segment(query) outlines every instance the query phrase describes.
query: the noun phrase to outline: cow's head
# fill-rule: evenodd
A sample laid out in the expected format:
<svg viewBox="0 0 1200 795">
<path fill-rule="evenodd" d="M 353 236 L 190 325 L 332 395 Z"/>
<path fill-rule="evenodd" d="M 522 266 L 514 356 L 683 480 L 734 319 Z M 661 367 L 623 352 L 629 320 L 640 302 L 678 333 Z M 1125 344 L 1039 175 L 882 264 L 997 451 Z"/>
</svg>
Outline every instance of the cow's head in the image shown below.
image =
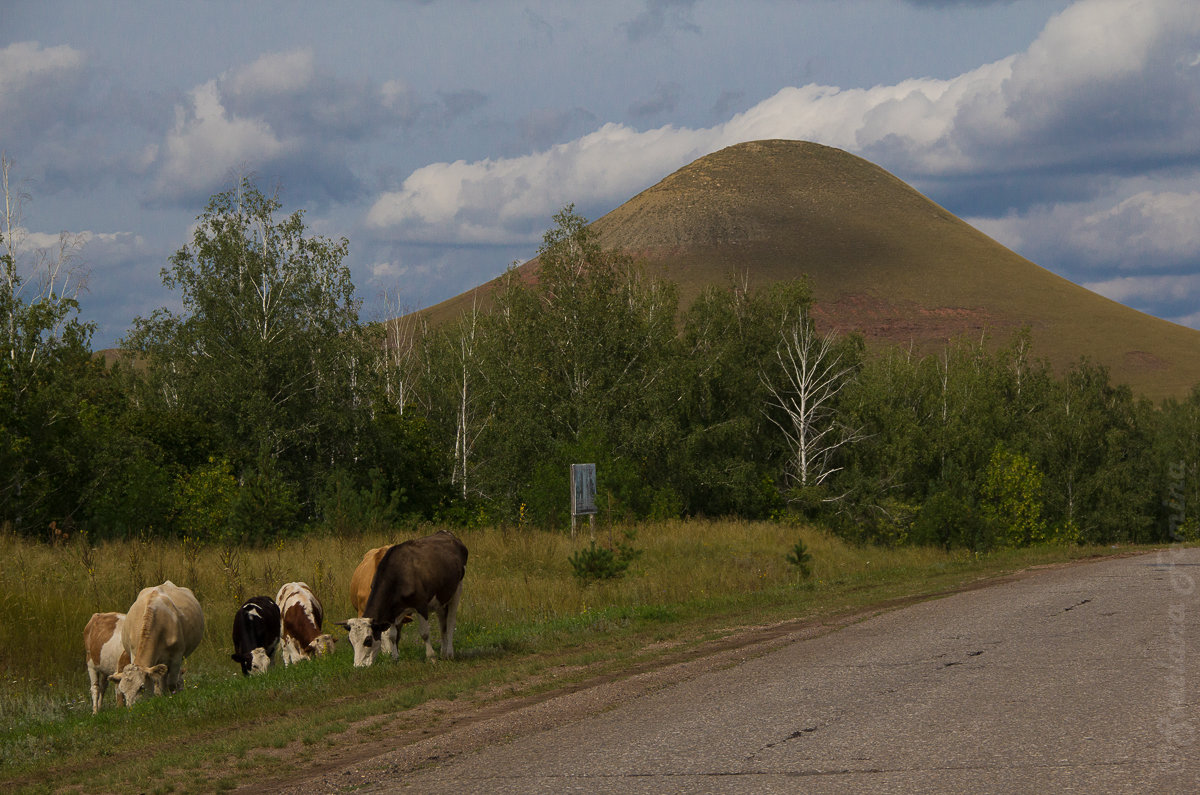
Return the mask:
<svg viewBox="0 0 1200 795">
<path fill-rule="evenodd" d="M 264 673 L 269 669 L 271 662 L 271 658 L 267 651 L 262 647 L 254 648 L 249 654 L 241 654 L 235 653 L 231 655 L 232 659 L 241 665 L 243 675 L 257 674 Z"/>
<path fill-rule="evenodd" d="M 262 647 L 257 647 L 251 653 L 251 674 L 258 674 L 265 673 L 270 668 L 272 660 L 270 654 Z"/>
<path fill-rule="evenodd" d="M 318 656 L 331 653 L 333 652 L 336 644 L 336 639 L 331 635 L 327 633 L 314 638 L 308 645 L 308 649 L 313 656 Z"/>
<path fill-rule="evenodd" d="M 374 622 L 366 618 L 352 618 L 341 622 L 337 622 L 337 626 L 344 628 L 348 633 L 354 652 L 354 667 L 367 667 L 373 663 L 378 654 L 381 635 L 392 625 L 387 622 Z"/>
<path fill-rule="evenodd" d="M 134 663 L 129 663 L 121 672 L 110 675 L 110 680 L 115 682 L 118 695 L 118 704 L 123 698 L 126 705 L 131 707 L 145 693 L 147 688 L 152 688 L 154 694 L 161 694 L 164 689 L 164 682 L 168 667 L 164 664 L 159 664 L 146 669 Z"/>
</svg>

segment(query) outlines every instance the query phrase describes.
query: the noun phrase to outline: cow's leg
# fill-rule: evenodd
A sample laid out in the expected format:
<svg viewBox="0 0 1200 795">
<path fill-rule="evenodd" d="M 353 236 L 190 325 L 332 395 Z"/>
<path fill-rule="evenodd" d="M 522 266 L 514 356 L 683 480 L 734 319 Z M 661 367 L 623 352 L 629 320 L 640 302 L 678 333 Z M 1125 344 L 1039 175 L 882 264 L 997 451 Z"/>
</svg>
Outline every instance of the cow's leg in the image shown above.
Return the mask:
<svg viewBox="0 0 1200 795">
<path fill-rule="evenodd" d="M 182 663 L 173 663 L 169 668 L 166 677 L 166 685 L 167 691 L 171 694 L 175 694 L 182 690 Z"/>
<path fill-rule="evenodd" d="M 393 660 L 399 660 L 398 641 L 399 632 L 397 623 L 393 623 L 381 634 L 381 652 L 390 655 Z"/>
<path fill-rule="evenodd" d="M 102 705 L 103 697 L 107 687 L 108 681 L 108 677 L 100 674 L 98 670 L 89 662 L 87 667 L 89 676 L 93 710 L 93 715 L 97 714 Z"/>
<path fill-rule="evenodd" d="M 425 643 L 426 658 L 428 662 L 435 659 L 435 653 L 432 646 L 430 638 L 430 621 L 428 615 L 423 615 L 418 612 L 417 616 L 420 634 Z"/>
<path fill-rule="evenodd" d="M 453 596 L 447 605 L 439 608 L 439 619 L 442 632 L 441 654 L 444 659 L 452 659 L 454 655 L 453 638 L 456 622 L 456 616 L 462 593 L 462 581 L 460 581 Z"/>
</svg>

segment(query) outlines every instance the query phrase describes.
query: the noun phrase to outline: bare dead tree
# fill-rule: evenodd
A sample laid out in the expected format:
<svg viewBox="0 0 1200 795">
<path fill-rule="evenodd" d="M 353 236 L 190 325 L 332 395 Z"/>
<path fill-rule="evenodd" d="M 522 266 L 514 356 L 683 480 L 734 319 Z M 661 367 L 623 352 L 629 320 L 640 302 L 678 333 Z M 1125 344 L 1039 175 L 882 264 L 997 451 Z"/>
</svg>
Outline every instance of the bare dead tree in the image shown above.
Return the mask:
<svg viewBox="0 0 1200 795">
<path fill-rule="evenodd" d="M 861 437 L 838 420 L 833 401 L 849 380 L 853 367 L 845 363 L 835 349 L 835 335 L 819 335 L 807 315 L 802 313 L 796 322 L 787 330 L 776 352 L 780 375 L 778 383 L 772 383 L 764 373 L 761 380 L 771 396 L 769 406 L 781 410 L 782 419 L 767 410 L 766 415 L 784 434 L 791 454 L 787 473 L 793 484 L 802 487 L 819 486 L 842 467 L 833 466 L 834 452 Z"/>
</svg>

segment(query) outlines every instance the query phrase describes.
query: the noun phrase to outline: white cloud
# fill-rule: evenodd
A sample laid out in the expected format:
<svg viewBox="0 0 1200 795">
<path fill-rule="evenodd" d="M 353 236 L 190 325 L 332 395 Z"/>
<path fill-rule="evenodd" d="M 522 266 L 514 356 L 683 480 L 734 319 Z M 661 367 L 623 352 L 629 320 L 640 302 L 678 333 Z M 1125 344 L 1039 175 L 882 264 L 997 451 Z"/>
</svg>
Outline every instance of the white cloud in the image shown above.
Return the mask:
<svg viewBox="0 0 1200 795">
<path fill-rule="evenodd" d="M 1172 322 L 1195 329 L 1200 329 L 1200 311 L 1189 314 L 1170 318 Z"/>
<path fill-rule="evenodd" d="M 0 49 L 0 110 L 7 110 L 9 102 L 13 101 L 18 93 L 39 85 L 42 81 L 55 79 L 63 74 L 80 70 L 84 61 L 83 54 L 67 45 L 42 48 L 38 42 L 27 41 L 14 43 Z"/>
<path fill-rule="evenodd" d="M 172 199 L 205 192 L 228 180 L 229 172 L 245 165 L 255 166 L 295 150 L 297 142 L 279 139 L 267 123 L 260 120 L 232 117 L 223 106 L 216 82 L 211 80 L 191 91 L 191 109 L 177 106 L 175 123 L 160 151 L 161 164 L 156 182 L 157 193 Z"/>
<path fill-rule="evenodd" d="M 639 185 L 648 171 L 681 165 L 702 153 L 708 139 L 703 133 L 666 127 L 640 134 L 623 125 L 606 124 L 599 130 L 572 142 L 529 156 L 473 162 L 435 163 L 417 170 L 405 180 L 401 190 L 381 195 L 366 216 L 368 224 L 379 229 L 398 228 L 411 240 L 451 240 L 462 243 L 518 243 L 535 241 L 540 233 L 534 226 L 583 194 L 602 200 L 623 197 Z"/>
<path fill-rule="evenodd" d="M 1083 202 L 1064 202 L 1033 207 L 1021 214 L 1011 214 L 999 219 L 969 218 L 968 222 L 1003 244 L 1038 262 L 1066 265 L 1079 272 L 1113 269 L 1149 271 L 1193 266 L 1200 257 L 1200 227 L 1195 223 L 1200 214 L 1200 193 L 1160 189 L 1138 189 L 1146 180 L 1134 180 L 1127 184 L 1118 181 L 1103 197 Z M 1105 290 L 1126 289 L 1132 282 L 1116 279 L 1105 283 Z M 1097 291 L 1121 301 L 1104 290 Z"/>
<path fill-rule="evenodd" d="M 1130 276 L 1085 283 L 1086 288 L 1121 303 L 1132 304 L 1146 300 L 1179 302 L 1200 299 L 1200 274 L 1184 274 L 1186 275 Z"/>
<path fill-rule="evenodd" d="M 1165 259 L 1184 257 L 1200 250 L 1200 226 L 1195 222 L 1200 216 L 1200 193 L 1154 192 L 1142 191 L 1122 201 L 1112 208 L 1084 216 L 1072 232 L 1072 238 L 1079 249 L 1099 258 L 1142 258 Z"/>
<path fill-rule="evenodd" d="M 311 49 L 301 49 L 288 52 L 266 54 L 247 66 L 234 70 L 223 77 L 222 83 L 231 93 L 239 95 L 272 94 L 287 94 L 301 91 L 311 84 L 315 75 L 315 59 Z"/>
<path fill-rule="evenodd" d="M 89 260 L 97 256 L 109 256 L 115 252 L 124 255 L 130 255 L 143 249 L 146 241 L 141 235 L 130 232 L 97 232 L 90 230 L 76 232 L 52 233 L 31 231 L 23 228 L 15 228 L 13 236 L 24 252 L 44 252 L 56 257 L 63 234 L 67 235 L 68 243 L 73 247 L 76 259 Z"/>
<path fill-rule="evenodd" d="M 1177 149 L 1200 152 L 1200 111 L 1191 100 L 1193 78 L 1174 67 L 1192 57 L 1200 30 L 1200 4 L 1160 1 L 1083 0 L 1049 21 L 1036 41 L 1025 51 L 946 80 L 916 79 L 861 90 L 814 85 L 786 88 L 726 122 L 704 130 L 669 126 L 642 132 L 612 123 L 576 140 L 524 157 L 431 164 L 415 171 L 398 190 L 379 195 L 368 213 L 368 223 L 401 239 L 456 242 L 507 242 L 544 224 L 547 217 L 566 203 L 609 204 L 629 197 L 694 158 L 738 142 L 770 137 L 810 140 L 853 151 L 910 176 L 953 176 L 1020 168 L 1066 167 L 1093 152 L 1116 149 L 1121 157 Z M 1144 122 L 1141 114 L 1165 109 L 1177 115 L 1175 122 L 1145 138 L 1128 134 Z M 1103 158 L 1087 167 L 1104 168 Z"/>
</svg>

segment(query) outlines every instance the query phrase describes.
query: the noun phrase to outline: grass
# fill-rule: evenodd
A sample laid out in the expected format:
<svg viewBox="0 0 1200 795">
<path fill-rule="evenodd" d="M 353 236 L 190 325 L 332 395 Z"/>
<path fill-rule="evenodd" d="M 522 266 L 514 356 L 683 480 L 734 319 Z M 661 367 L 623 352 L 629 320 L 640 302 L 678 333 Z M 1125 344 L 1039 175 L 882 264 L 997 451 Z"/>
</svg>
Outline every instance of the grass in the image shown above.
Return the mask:
<svg viewBox="0 0 1200 795">
<path fill-rule="evenodd" d="M 89 549 L 77 539 L 55 547 L 0 535 L 0 552 L 9 563 L 0 573 L 0 677 L 0 781 L 17 791 L 144 791 L 199 792 L 226 789 L 238 774 L 291 769 L 361 737 L 387 737 L 406 725 L 404 713 L 421 704 L 462 699 L 477 703 L 514 694 L 527 694 L 654 660 L 666 650 L 688 649 L 744 626 L 843 611 L 897 597 L 932 593 L 1031 565 L 1112 552 L 1078 547 L 1045 547 L 983 556 L 923 548 L 854 548 L 818 530 L 768 523 L 721 521 L 638 525 L 633 546 L 642 551 L 622 578 L 581 586 L 567 562 L 589 539 L 535 531 L 480 530 L 458 533 L 471 551 L 452 664 L 426 665 L 418 635 L 411 627 L 402 634 L 400 662 L 381 661 L 370 669 L 354 670 L 345 638 L 332 656 L 247 679 L 229 658 L 232 617 L 243 599 L 297 579 L 309 582 L 324 603 L 328 622 L 349 616 L 348 579 L 366 549 L 432 531 L 428 528 L 393 536 L 311 537 L 264 549 L 224 549 L 158 541 L 103 544 Z M 165 579 L 193 588 L 206 611 L 206 638 L 186 664 L 185 690 L 172 698 L 151 698 L 128 710 L 116 708 L 111 688 L 101 713 L 92 717 L 82 652 L 82 628 L 95 610 L 126 610 L 139 588 Z M 805 579 L 785 557 L 800 539 L 811 556 L 811 575 Z"/>
</svg>

